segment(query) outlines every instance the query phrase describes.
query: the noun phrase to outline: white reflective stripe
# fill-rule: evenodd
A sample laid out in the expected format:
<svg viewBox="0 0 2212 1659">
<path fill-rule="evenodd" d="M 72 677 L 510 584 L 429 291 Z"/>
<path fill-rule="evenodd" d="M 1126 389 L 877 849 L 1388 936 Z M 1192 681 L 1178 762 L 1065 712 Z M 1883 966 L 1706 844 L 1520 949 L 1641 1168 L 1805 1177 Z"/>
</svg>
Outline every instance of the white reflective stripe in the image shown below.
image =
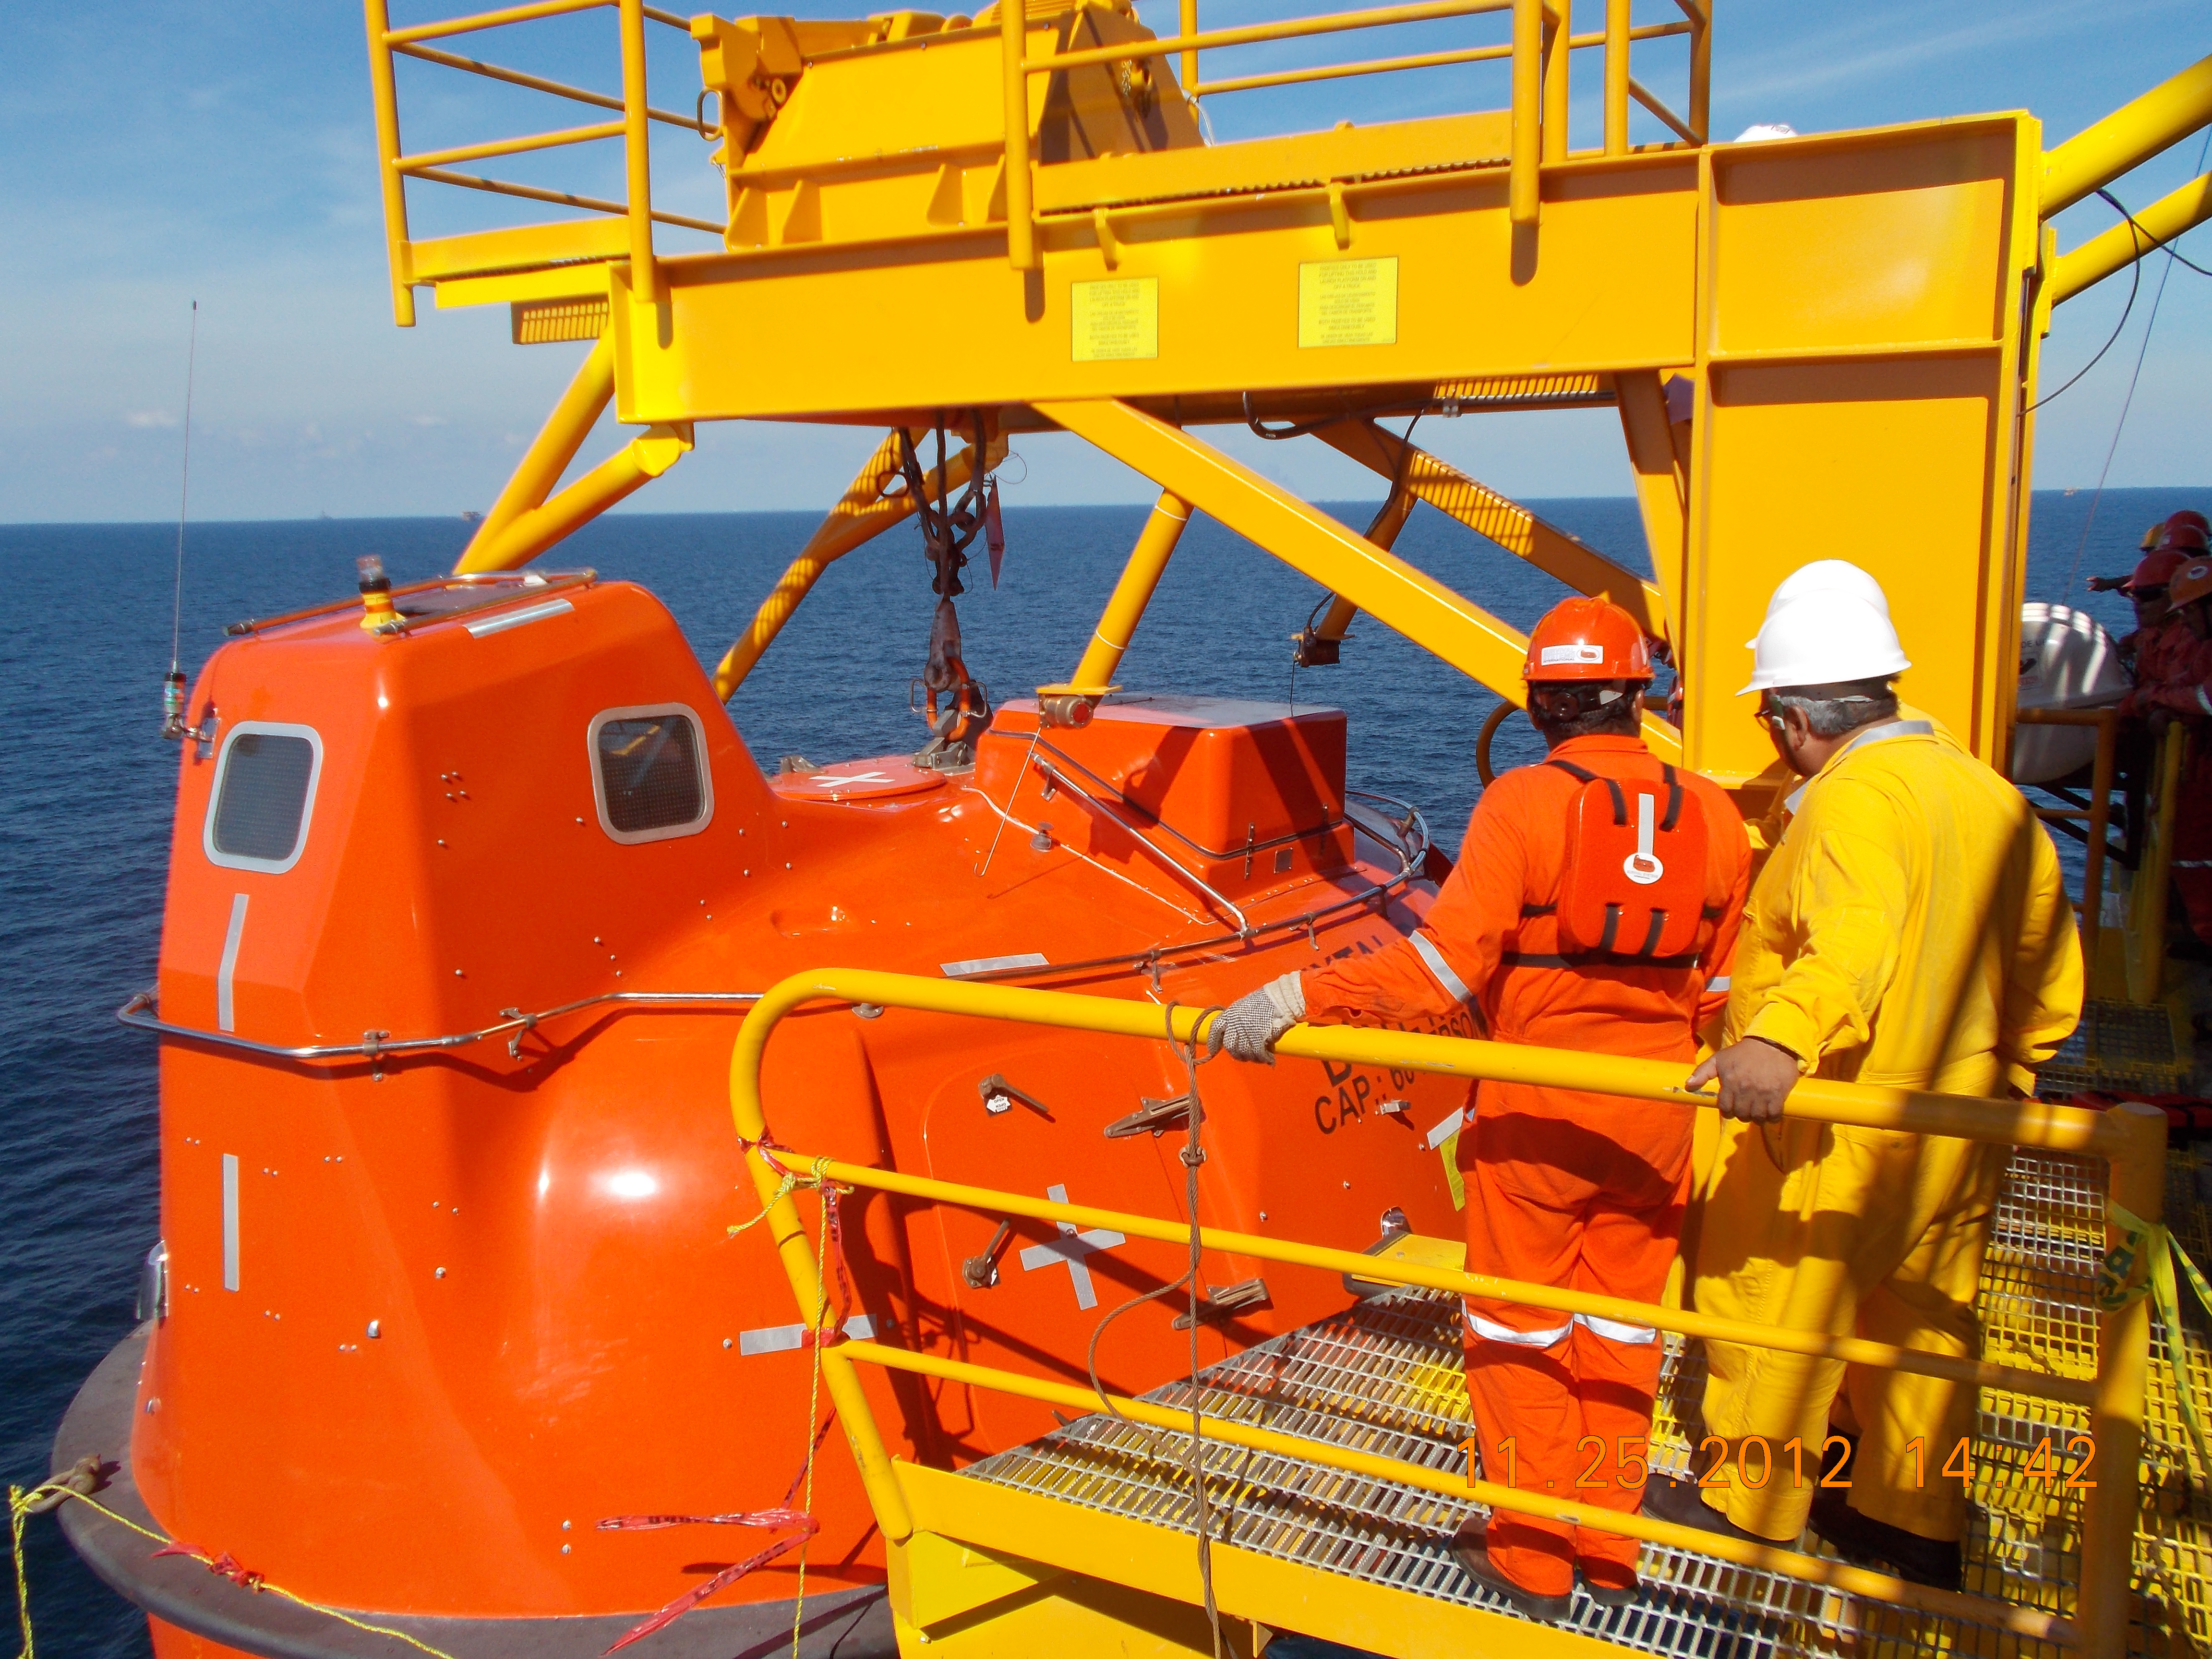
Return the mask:
<svg viewBox="0 0 2212 1659">
<path fill-rule="evenodd" d="M 806 1328 L 803 1324 L 792 1324 L 741 1331 L 738 1340 L 740 1356 L 746 1357 L 799 1350 L 805 1346 Z M 863 1314 L 852 1316 L 843 1327 L 845 1335 L 854 1340 L 872 1340 L 874 1334 L 872 1316 Z"/>
<path fill-rule="evenodd" d="M 248 894 L 235 894 L 216 975 L 217 1030 L 226 1032 L 234 1031 L 234 977 L 249 902 Z"/>
<path fill-rule="evenodd" d="M 1539 1348 L 1552 1346 L 1568 1336 L 1574 1322 L 1573 1319 L 1553 1328 L 1522 1331 L 1489 1320 L 1470 1310 L 1463 1310 L 1466 1328 L 1471 1335 L 1485 1340 Z"/>
<path fill-rule="evenodd" d="M 1597 1316 L 1578 1313 L 1573 1316 L 1573 1322 L 1582 1325 L 1601 1339 L 1628 1345 L 1644 1346 L 1656 1342 L 1658 1332 L 1653 1328 L 1614 1321 Z"/>
<path fill-rule="evenodd" d="M 1430 1130 L 1425 1138 L 1425 1146 L 1431 1150 L 1438 1148 L 1446 1139 L 1463 1127 L 1466 1115 L 1464 1109 L 1455 1109 Z"/>
<path fill-rule="evenodd" d="M 1730 989 L 1731 981 L 1730 975 L 1717 975 L 1706 981 L 1706 990 L 1711 991 L 1725 991 Z"/>
<path fill-rule="evenodd" d="M 240 1160 L 236 1154 L 224 1153 L 221 1160 L 222 1282 L 225 1291 L 236 1292 L 240 1288 Z"/>
<path fill-rule="evenodd" d="M 2205 687 L 2200 684 L 2194 689 L 2194 695 L 2201 708 L 2208 714 L 2212 714 L 2212 699 L 2208 699 Z"/>
<path fill-rule="evenodd" d="M 1456 1000 L 1464 1003 L 1473 1000 L 1473 994 L 1454 971 L 1433 941 L 1422 931 L 1418 929 L 1408 936 L 1414 949 L 1443 988 Z"/>
</svg>

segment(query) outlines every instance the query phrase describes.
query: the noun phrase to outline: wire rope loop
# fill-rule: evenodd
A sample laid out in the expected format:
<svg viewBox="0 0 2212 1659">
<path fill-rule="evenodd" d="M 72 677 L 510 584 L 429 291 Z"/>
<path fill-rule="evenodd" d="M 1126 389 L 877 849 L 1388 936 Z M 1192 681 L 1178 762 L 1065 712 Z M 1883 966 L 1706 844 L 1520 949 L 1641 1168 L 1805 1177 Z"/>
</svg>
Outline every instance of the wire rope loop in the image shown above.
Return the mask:
<svg viewBox="0 0 2212 1659">
<path fill-rule="evenodd" d="M 1480 781 L 1486 787 L 1496 781 L 1496 775 L 1491 761 L 1492 743 L 1498 728 L 1513 709 L 1513 705 L 1501 699 L 1496 707 L 1486 719 L 1479 732 L 1475 746 L 1475 761 Z"/>
</svg>

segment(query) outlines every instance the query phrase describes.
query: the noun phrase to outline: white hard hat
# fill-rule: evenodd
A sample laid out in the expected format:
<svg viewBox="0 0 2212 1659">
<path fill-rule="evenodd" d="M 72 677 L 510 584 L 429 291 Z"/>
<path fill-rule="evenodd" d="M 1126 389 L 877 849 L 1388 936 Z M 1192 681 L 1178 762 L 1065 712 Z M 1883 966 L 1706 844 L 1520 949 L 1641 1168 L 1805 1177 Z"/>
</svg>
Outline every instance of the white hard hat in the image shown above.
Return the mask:
<svg viewBox="0 0 2212 1659">
<path fill-rule="evenodd" d="M 1770 599 L 1765 616 L 1771 618 L 1778 610 L 1808 594 L 1826 593 L 1849 596 L 1873 607 L 1886 618 L 1890 615 L 1888 601 L 1880 584 L 1869 573 L 1846 560 L 1824 559 L 1810 562 L 1791 574 L 1778 585 Z M 1747 647 L 1755 646 L 1756 641 L 1747 641 Z"/>
<path fill-rule="evenodd" d="M 1754 673 L 1738 696 L 1771 689 L 1826 684 L 1889 677 L 1911 667 L 1887 614 L 1851 594 L 1829 590 L 1808 592 L 1771 611 L 1751 647 L 1755 652 Z"/>
</svg>

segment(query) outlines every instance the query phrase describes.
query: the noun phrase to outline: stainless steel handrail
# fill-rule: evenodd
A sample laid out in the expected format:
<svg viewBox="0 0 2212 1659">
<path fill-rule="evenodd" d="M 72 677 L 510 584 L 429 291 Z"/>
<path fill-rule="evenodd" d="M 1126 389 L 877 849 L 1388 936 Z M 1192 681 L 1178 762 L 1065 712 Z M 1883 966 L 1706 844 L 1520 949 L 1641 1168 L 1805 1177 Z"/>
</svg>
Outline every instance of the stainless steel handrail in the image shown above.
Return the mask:
<svg viewBox="0 0 2212 1659">
<path fill-rule="evenodd" d="M 157 1034 L 283 1060 L 380 1059 L 403 1054 L 453 1049 L 510 1032 L 509 1057 L 519 1058 L 520 1037 L 547 1020 L 593 1006 L 606 1005 L 658 1006 L 753 1005 L 763 994 L 746 992 L 658 993 L 625 992 L 601 994 L 532 1014 L 507 1009 L 501 1021 L 475 1030 L 436 1036 L 390 1040 L 384 1031 L 368 1031 L 360 1043 L 289 1046 L 266 1043 L 230 1034 L 173 1024 L 157 1017 L 157 994 L 150 989 L 133 996 L 116 1012 L 121 1024 Z"/>
</svg>

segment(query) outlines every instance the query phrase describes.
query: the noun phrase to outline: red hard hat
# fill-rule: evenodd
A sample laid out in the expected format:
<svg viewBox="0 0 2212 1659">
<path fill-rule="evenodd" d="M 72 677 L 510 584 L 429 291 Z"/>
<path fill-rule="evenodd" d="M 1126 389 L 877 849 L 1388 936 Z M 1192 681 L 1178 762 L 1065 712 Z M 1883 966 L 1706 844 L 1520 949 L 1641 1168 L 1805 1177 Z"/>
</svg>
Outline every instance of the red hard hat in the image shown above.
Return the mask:
<svg viewBox="0 0 2212 1659">
<path fill-rule="evenodd" d="M 1577 596 L 1562 601 L 1544 616 L 1530 635 L 1523 678 L 1531 684 L 1648 680 L 1653 676 L 1643 629 L 1626 611 L 1602 599 Z"/>
<path fill-rule="evenodd" d="M 2185 526 L 2191 527 L 2200 532 L 2212 536 L 2212 520 L 2208 520 L 2206 515 L 2193 509 L 2184 509 L 2173 513 L 2165 522 L 2165 527 L 2170 530 Z"/>
<path fill-rule="evenodd" d="M 2183 564 L 2172 577 L 2169 591 L 2169 602 L 2177 609 L 2212 594 L 2212 562 L 2200 555 Z M 2202 539 L 2203 532 L 2197 532 L 2197 536 Z"/>
<path fill-rule="evenodd" d="M 2172 551 L 2185 556 L 2201 552 L 2212 545 L 2212 539 L 2208 539 L 2206 529 L 2200 525 L 2179 522 L 2181 515 L 2176 515 L 2176 521 L 2169 521 L 2162 551 Z"/>
<path fill-rule="evenodd" d="M 2175 571 L 2186 562 L 2187 555 L 2182 550 L 2169 547 L 2145 555 L 2122 587 L 2122 591 L 2131 592 L 2142 589 L 2166 585 Z M 2203 545 L 2200 532 L 2197 546 Z"/>
</svg>

